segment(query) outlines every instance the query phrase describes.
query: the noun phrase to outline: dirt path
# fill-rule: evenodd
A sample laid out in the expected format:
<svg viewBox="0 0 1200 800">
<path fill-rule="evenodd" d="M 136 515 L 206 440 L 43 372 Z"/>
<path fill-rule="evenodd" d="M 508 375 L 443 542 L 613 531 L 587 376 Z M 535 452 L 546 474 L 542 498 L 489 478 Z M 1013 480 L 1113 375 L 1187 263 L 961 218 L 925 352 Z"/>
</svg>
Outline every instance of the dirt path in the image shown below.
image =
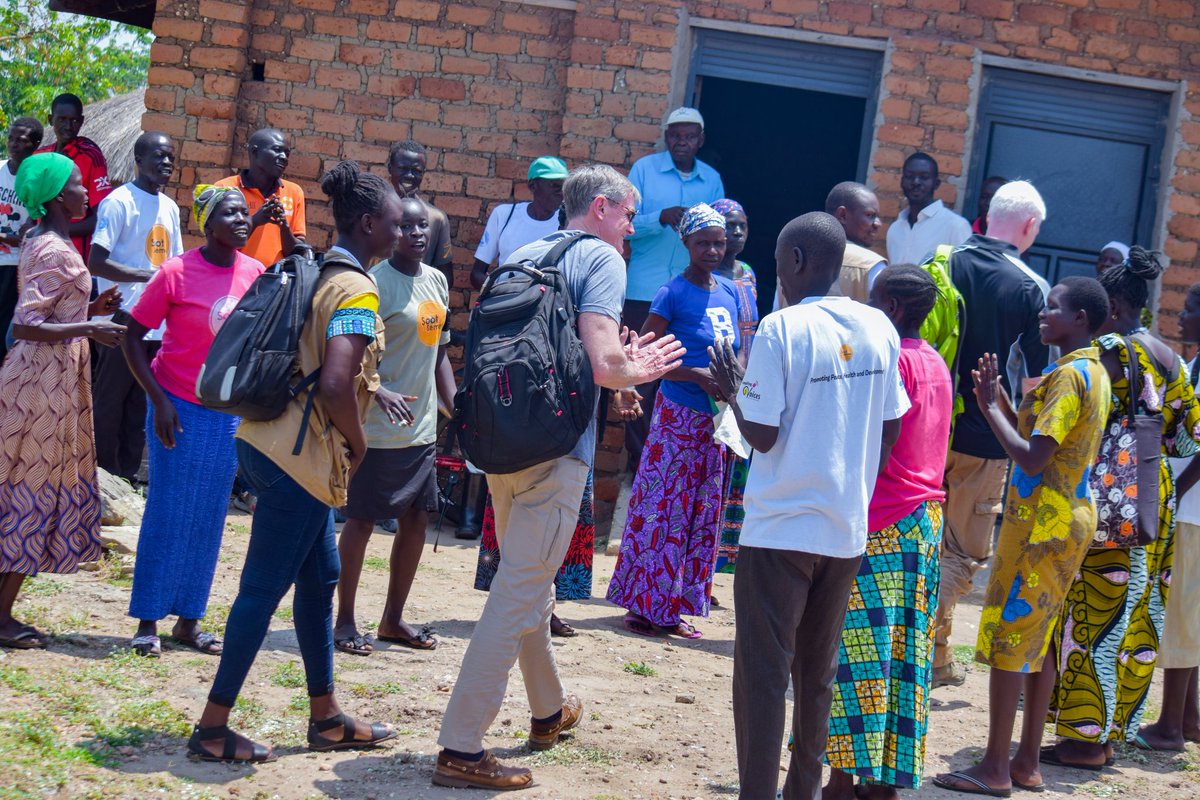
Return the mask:
<svg viewBox="0 0 1200 800">
<path fill-rule="evenodd" d="M 183 743 L 204 702 L 217 660 L 168 644 L 160 662 L 137 658 L 122 650 L 133 628 L 126 617 L 128 582 L 113 565 L 96 572 L 37 578 L 19 608 L 25 618 L 57 634 L 48 652 L 6 652 L 0 659 L 0 797 L 311 798 L 478 798 L 488 794 L 437 789 L 429 784 L 439 722 L 484 595 L 472 589 L 476 549 L 445 535 L 436 554 L 431 535 L 410 604 L 409 620 L 434 626 L 442 645 L 431 654 L 383 644 L 370 658 L 336 654 L 338 692 L 349 713 L 397 723 L 402 735 L 390 747 L 361 753 L 312 754 L 303 749 L 307 706 L 287 599 L 279 612 L 234 716 L 237 729 L 278 747 L 280 761 L 257 768 L 193 763 L 185 758 Z M 732 576 L 719 575 L 713 592 L 725 605 L 697 624 L 706 634 L 698 641 L 644 639 L 624 632 L 617 609 L 600 600 L 562 605 L 558 611 L 581 632 L 575 639 L 555 639 L 559 665 L 568 685 L 586 700 L 585 719 L 574 738 L 538 756 L 522 746 L 529 719 L 519 672 L 513 675 L 505 705 L 487 741 L 500 755 L 534 768 L 538 786 L 517 796 L 532 798 L 735 798 L 737 782 L 730 695 L 733 635 Z M 1200 748 L 1179 755 L 1122 753 L 1115 767 L 1098 774 L 1046 767 L 1047 797 L 1200 798 Z M 986 674 L 977 668 L 963 687 L 937 690 L 928 741 L 927 774 L 972 764 L 985 741 Z M 209 611 L 212 624 L 221 626 L 235 593 L 249 527 L 247 517 L 232 514 Z M 381 609 L 390 536 L 378 532 L 372 541 L 358 606 L 374 615 Z M 977 596 L 961 612 L 956 638 L 965 646 L 973 641 Z M 614 559 L 597 554 L 595 595 L 602 596 Z M 950 799 L 957 796 L 928 785 L 905 797 Z M 1157 716 L 1159 688 L 1155 685 L 1148 717 Z"/>
</svg>

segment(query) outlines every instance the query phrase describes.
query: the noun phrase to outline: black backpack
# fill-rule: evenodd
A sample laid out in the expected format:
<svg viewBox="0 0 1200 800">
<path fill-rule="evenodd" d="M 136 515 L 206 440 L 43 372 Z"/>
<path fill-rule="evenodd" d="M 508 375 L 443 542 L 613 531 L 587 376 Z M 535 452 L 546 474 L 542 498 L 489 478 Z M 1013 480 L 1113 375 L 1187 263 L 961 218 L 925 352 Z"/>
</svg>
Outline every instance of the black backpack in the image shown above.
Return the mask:
<svg viewBox="0 0 1200 800">
<path fill-rule="evenodd" d="M 570 248 L 584 239 L 597 237 L 575 232 L 555 244 L 542 258 L 501 265 L 486 281 L 470 317 L 464 353 L 464 377 L 455 399 L 458 438 L 470 461 L 486 473 L 508 474 L 569 454 L 589 426 L 595 411 L 596 389 L 589 360 L 576 331 L 576 310 L 564 275 L 556 266 Z"/>
<path fill-rule="evenodd" d="M 251 420 L 262 421 L 278 418 L 294 398 L 314 384 L 319 376 L 319 369 L 294 384 L 293 373 L 304 323 L 310 310 L 322 267 L 307 247 L 299 247 L 257 278 L 218 331 L 197 379 L 196 394 L 203 406 Z"/>
</svg>

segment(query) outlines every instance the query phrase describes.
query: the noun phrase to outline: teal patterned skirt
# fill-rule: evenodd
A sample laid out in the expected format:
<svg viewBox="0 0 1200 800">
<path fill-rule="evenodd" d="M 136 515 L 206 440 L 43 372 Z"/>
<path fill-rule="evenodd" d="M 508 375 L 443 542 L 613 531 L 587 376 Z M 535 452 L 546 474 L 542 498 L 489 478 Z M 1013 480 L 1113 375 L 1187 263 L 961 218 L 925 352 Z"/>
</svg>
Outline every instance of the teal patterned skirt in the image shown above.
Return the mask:
<svg viewBox="0 0 1200 800">
<path fill-rule="evenodd" d="M 868 535 L 867 549 L 854 584 L 842 635 L 826 753 L 826 764 L 866 781 L 905 789 L 919 787 L 923 774 L 935 621 L 940 577 L 939 551 L 943 518 L 941 505 L 930 500 L 892 526 Z"/>
</svg>

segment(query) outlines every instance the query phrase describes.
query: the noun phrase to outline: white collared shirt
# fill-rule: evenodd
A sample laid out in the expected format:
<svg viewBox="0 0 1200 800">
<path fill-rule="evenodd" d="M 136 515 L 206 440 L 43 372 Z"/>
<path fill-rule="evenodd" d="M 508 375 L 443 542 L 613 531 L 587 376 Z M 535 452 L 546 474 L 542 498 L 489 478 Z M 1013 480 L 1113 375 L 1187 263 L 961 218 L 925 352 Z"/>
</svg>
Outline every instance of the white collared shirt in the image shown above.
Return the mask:
<svg viewBox="0 0 1200 800">
<path fill-rule="evenodd" d="M 909 225 L 907 208 L 889 227 L 886 236 L 888 262 L 892 264 L 921 264 L 933 255 L 938 245 L 947 244 L 956 246 L 964 242 L 972 233 L 970 223 L 964 218 L 944 206 L 942 200 L 936 200 L 920 211 L 915 225 Z"/>
</svg>

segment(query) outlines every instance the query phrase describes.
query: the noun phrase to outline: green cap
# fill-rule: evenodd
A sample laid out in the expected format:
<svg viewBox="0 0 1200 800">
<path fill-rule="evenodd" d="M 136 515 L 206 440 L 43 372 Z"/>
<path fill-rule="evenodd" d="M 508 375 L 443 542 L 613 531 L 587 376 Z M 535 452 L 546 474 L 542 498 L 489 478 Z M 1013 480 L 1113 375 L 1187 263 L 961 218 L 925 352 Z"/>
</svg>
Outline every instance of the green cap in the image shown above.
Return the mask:
<svg viewBox="0 0 1200 800">
<path fill-rule="evenodd" d="M 532 162 L 528 171 L 528 180 L 540 179 L 561 180 L 568 178 L 568 170 L 565 164 L 561 159 L 551 156 L 542 156 Z"/>
</svg>

